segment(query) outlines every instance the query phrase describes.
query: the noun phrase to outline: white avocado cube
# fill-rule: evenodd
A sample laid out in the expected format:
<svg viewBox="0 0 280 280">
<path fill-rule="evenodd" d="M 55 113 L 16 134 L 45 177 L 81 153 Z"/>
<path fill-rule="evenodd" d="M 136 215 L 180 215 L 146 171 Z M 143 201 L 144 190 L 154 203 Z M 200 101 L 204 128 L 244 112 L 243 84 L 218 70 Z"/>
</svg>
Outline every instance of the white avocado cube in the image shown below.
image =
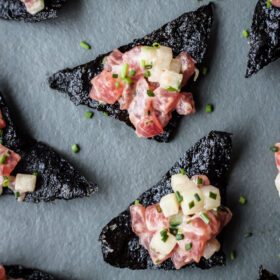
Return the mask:
<svg viewBox="0 0 280 280">
<path fill-rule="evenodd" d="M 164 69 L 169 69 L 170 64 L 173 57 L 172 49 L 168 47 L 162 46 L 159 47 L 161 48 L 156 49 L 157 53 L 157 57 L 156 64 L 159 68 Z"/>
<path fill-rule="evenodd" d="M 182 74 L 179 74 L 172 71 L 166 70 L 165 70 L 160 77 L 160 81 L 159 82 L 161 87 L 166 89 L 168 90 L 179 91 L 180 89 L 181 84 L 183 76 Z"/>
<path fill-rule="evenodd" d="M 165 217 L 169 217 L 175 215 L 179 212 L 179 204 L 177 200 L 176 196 L 174 193 L 170 193 L 161 198 L 160 202 L 160 206 Z"/>
<path fill-rule="evenodd" d="M 23 174 L 18 173 L 16 176 L 15 183 L 15 191 L 18 192 L 22 193 L 29 192 L 34 192 L 36 185 L 36 181 L 37 177 L 35 175 Z"/>
<path fill-rule="evenodd" d="M 154 65 L 156 63 L 157 57 L 157 53 L 155 48 L 147 46 L 143 46 L 142 48 L 141 46 L 141 53 L 139 57 L 140 58 L 140 62 L 141 64 L 143 60 L 145 63 L 145 65 Z"/>
<path fill-rule="evenodd" d="M 163 231 L 159 231 L 155 233 L 151 241 L 150 246 L 151 250 L 155 252 L 163 255 L 167 255 L 173 250 L 177 243 L 175 236 L 166 231 L 167 237 L 164 243 L 163 238 L 161 232 Z"/>
<path fill-rule="evenodd" d="M 219 207 L 221 204 L 221 198 L 219 189 L 213 186 L 205 186 L 207 187 L 202 187 L 201 190 L 203 194 L 204 200 L 204 209 L 206 210 L 210 210 Z"/>
<path fill-rule="evenodd" d="M 279 197 L 280 195 L 280 174 L 279 172 L 275 180 L 275 184 L 278 191 L 279 193 Z"/>
<path fill-rule="evenodd" d="M 221 246 L 218 240 L 217 239 L 213 239 L 209 241 L 208 241 L 206 245 L 206 247 L 203 254 L 204 258 L 209 259 L 214 255 L 214 253 L 219 251 Z"/>
<path fill-rule="evenodd" d="M 172 59 L 170 65 L 169 70 L 174 72 L 176 73 L 180 73 L 182 64 L 180 59 Z"/>
<path fill-rule="evenodd" d="M 189 188 L 196 187 L 196 184 L 192 181 L 189 179 L 187 175 L 184 175 L 180 173 L 178 174 L 172 175 L 171 180 L 171 186 L 174 192 L 178 191 L 180 192 L 188 189 Z"/>
<path fill-rule="evenodd" d="M 181 203 L 181 207 L 184 215 L 189 216 L 187 215 L 192 215 L 201 210 L 202 209 L 203 209 L 204 204 L 203 199 L 203 195 L 200 189 L 196 186 L 192 188 L 188 188 L 187 190 L 183 191 L 180 193 L 183 198 L 183 200 Z"/>
<path fill-rule="evenodd" d="M 29 13 L 33 15 L 34 15 L 41 11 L 45 8 L 45 5 L 44 0 L 35 0 L 31 5 L 29 4 L 26 5 L 26 8 Z"/>
</svg>

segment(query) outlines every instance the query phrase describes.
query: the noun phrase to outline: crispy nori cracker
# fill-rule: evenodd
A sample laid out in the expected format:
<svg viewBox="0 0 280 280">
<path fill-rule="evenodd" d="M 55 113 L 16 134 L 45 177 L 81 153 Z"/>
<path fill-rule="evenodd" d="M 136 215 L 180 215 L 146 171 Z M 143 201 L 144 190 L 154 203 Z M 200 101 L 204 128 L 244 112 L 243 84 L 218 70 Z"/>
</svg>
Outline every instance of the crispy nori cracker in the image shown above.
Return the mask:
<svg viewBox="0 0 280 280">
<path fill-rule="evenodd" d="M 183 156 L 163 177 L 157 184 L 145 192 L 138 198 L 139 202 L 146 207 L 159 202 L 161 197 L 171 192 L 170 179 L 173 174 L 180 173 L 181 167 L 185 170 L 187 175 L 190 177 L 197 174 L 203 174 L 208 176 L 212 184 L 220 189 L 222 197 L 222 201 L 225 202 L 225 188 L 227 177 L 227 173 L 230 167 L 231 160 L 232 146 L 231 137 L 229 133 L 212 131 L 205 137 L 200 140 L 190 149 Z M 146 249 L 139 244 L 139 237 L 131 230 L 131 220 L 129 208 L 127 209 L 108 223 L 103 229 L 99 238 L 103 255 L 105 261 L 113 266 L 122 268 L 139 269 L 163 269 L 168 270 L 175 269 L 170 259 L 159 265 L 154 265 Z M 202 258 L 199 264 L 195 263 L 187 266 L 198 267 L 202 269 L 208 269 L 214 266 L 225 265 L 226 258 L 224 253 L 221 250 L 208 260 Z"/>
<path fill-rule="evenodd" d="M 26 22 L 37 22 L 49 19 L 52 19 L 57 17 L 57 10 L 61 8 L 66 1 L 67 0 L 45 0 L 45 9 L 38 13 L 34 15 L 30 14 L 26 9 L 25 5 L 24 4 L 21 0 L 0 0 L 0 18 L 3 18 L 7 20 L 23 20 Z"/>
<path fill-rule="evenodd" d="M 32 193 L 27 193 L 26 197 L 24 201 L 29 202 L 39 202 L 43 201 L 48 202 L 57 199 L 63 199 L 67 200 L 80 197 L 88 196 L 98 188 L 95 183 L 88 182 L 85 177 L 80 174 L 71 164 L 51 148 L 43 143 L 36 140 L 26 135 L 22 126 L 17 126 L 13 118 L 12 114 L 5 101 L 1 93 L 0 94 L 0 108 L 4 119 L 6 123 L 6 128 L 3 129 L 2 139 L 3 145 L 14 151 L 20 155 L 21 159 L 12 174 L 13 175 L 18 173 L 29 174 L 38 173 L 36 187 L 35 191 Z M 7 188 L 3 188 L 5 193 L 13 193 Z"/>
<path fill-rule="evenodd" d="M 262 265 L 259 269 L 259 276 L 258 280 L 279 280 L 279 278 L 274 274 L 264 269 L 263 269 Z"/>
<path fill-rule="evenodd" d="M 136 39 L 131 43 L 119 48 L 120 52 L 125 52 L 136 46 L 143 45 L 151 45 L 156 42 L 166 46 L 172 47 L 175 56 L 181 52 L 186 51 L 196 60 L 198 64 L 202 63 L 206 53 L 208 42 L 213 21 L 213 4 L 204 5 L 196 11 L 183 14 L 178 18 L 166 24 L 160 28 L 140 39 Z M 129 126 L 135 128 L 130 121 L 126 110 L 120 110 L 119 103 L 103 105 L 89 97 L 89 93 L 91 88 L 90 80 L 95 76 L 99 74 L 103 69 L 102 60 L 111 52 L 100 55 L 94 60 L 90 62 L 72 69 L 67 68 L 56 73 L 49 78 L 49 83 L 51 88 L 55 89 L 68 94 L 72 102 L 76 105 L 86 105 L 92 108 L 106 113 L 110 116 L 124 122 Z M 174 131 L 178 125 L 180 117 L 175 111 L 171 120 L 164 130 L 164 133 L 153 138 L 160 142 L 168 142 L 171 138 Z"/>
<path fill-rule="evenodd" d="M 55 278 L 51 275 L 49 274 L 35 269 L 25 268 L 19 265 L 5 265 L 4 267 L 6 271 L 6 274 L 10 277 L 18 279 L 18 278 L 22 278 L 25 280 L 55 280 Z"/>
<path fill-rule="evenodd" d="M 271 6 L 267 5 L 267 0 L 259 0 L 256 6 L 254 13 L 253 20 L 250 33 L 250 50 L 248 56 L 248 61 L 246 75 L 246 79 L 256 73 L 265 66 L 274 61 L 280 57 L 280 8 L 274 7 L 271 3 Z"/>
</svg>

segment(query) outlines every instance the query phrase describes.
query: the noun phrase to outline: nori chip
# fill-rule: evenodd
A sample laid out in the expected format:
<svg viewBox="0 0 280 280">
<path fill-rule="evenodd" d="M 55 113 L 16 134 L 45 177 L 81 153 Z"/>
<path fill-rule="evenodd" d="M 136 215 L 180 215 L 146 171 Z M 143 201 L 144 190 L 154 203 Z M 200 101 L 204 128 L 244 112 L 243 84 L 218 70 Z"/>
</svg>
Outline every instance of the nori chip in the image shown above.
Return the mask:
<svg viewBox="0 0 280 280">
<path fill-rule="evenodd" d="M 279 280 L 279 278 L 274 274 L 264 269 L 263 269 L 262 265 L 259 269 L 259 276 L 258 280 Z"/>
<path fill-rule="evenodd" d="M 156 42 L 166 46 L 172 47 L 175 56 L 181 52 L 186 51 L 200 64 L 204 59 L 206 52 L 210 35 L 211 28 L 213 21 L 213 4 L 211 3 L 193 12 L 185 13 L 178 18 L 166 24 L 160 28 L 142 38 L 134 40 L 132 43 L 120 47 L 119 50 L 125 52 L 136 46 L 143 45 L 151 45 Z M 97 75 L 103 70 L 102 62 L 105 56 L 109 55 L 111 52 L 97 56 L 97 58 L 90 62 L 72 69 L 68 68 L 60 71 L 52 75 L 49 79 L 49 84 L 51 88 L 68 94 L 71 100 L 76 106 L 81 104 L 105 113 L 114 118 L 124 122 L 129 126 L 135 128 L 130 121 L 126 110 L 120 110 L 119 103 L 103 105 L 89 97 L 89 93 L 91 88 L 90 80 Z M 160 142 L 168 142 L 171 138 L 179 122 L 181 116 L 174 112 L 171 120 L 164 130 L 163 134 L 153 137 L 156 140 Z"/>
<path fill-rule="evenodd" d="M 183 156 L 165 175 L 157 184 L 142 194 L 138 199 L 140 203 L 146 207 L 159 202 L 162 196 L 172 192 L 170 183 L 170 179 L 173 174 L 180 173 L 181 167 L 185 170 L 187 175 L 190 177 L 197 174 L 203 174 L 209 177 L 212 184 L 220 189 L 223 204 L 225 201 L 225 189 L 227 177 L 227 173 L 230 167 L 232 148 L 231 135 L 227 133 L 212 131 L 205 137 L 200 140 L 190 149 Z M 99 239 L 104 260 L 113 266 L 121 268 L 140 269 L 161 269 L 168 270 L 175 269 L 170 258 L 159 265 L 154 265 L 146 249 L 139 244 L 139 237 L 132 231 L 129 207 L 127 209 L 109 222 L 103 229 L 100 235 Z M 225 255 L 221 250 L 216 253 L 208 260 L 202 258 L 199 264 L 194 263 L 186 266 L 197 267 L 204 269 L 208 269 L 214 266 L 225 265 L 226 259 Z"/>
<path fill-rule="evenodd" d="M 17 126 L 9 109 L 1 93 L 0 94 L 0 108 L 4 119 L 6 123 L 6 127 L 4 128 L 2 137 L 3 145 L 17 153 L 22 157 L 20 161 L 12 173 L 12 175 L 19 173 L 28 174 L 33 174 L 34 172 L 38 172 L 36 187 L 35 191 L 26 195 L 25 202 L 48 202 L 57 199 L 63 199 L 67 200 L 80 197 L 88 196 L 98 189 L 95 183 L 88 182 L 85 177 L 80 174 L 71 164 L 57 153 L 51 148 L 43 143 L 36 140 L 26 135 L 22 126 Z M 12 191 L 7 188 L 3 188 L 5 194 L 12 194 Z"/>
<path fill-rule="evenodd" d="M 61 8 L 67 0 L 45 0 L 45 9 L 38 13 L 32 16 L 29 12 L 28 13 L 24 4 L 21 0 L 0 0 L 0 18 L 3 18 L 7 20 L 23 20 L 26 22 L 37 22 L 49 19 L 52 19 L 57 17 L 57 10 Z"/>
<path fill-rule="evenodd" d="M 6 269 L 6 274 L 10 277 L 18 279 L 18 278 L 22 278 L 25 280 L 55 280 L 55 278 L 51 275 L 49 274 L 35 269 L 25 268 L 23 266 L 17 265 L 4 265 L 5 271 Z"/>
<path fill-rule="evenodd" d="M 259 0 L 256 6 L 254 13 L 253 20 L 250 33 L 250 50 L 248 56 L 248 61 L 246 75 L 246 79 L 256 73 L 265 66 L 274 61 L 280 57 L 280 9 L 271 4 L 268 8 L 267 6 L 267 0 Z"/>
</svg>

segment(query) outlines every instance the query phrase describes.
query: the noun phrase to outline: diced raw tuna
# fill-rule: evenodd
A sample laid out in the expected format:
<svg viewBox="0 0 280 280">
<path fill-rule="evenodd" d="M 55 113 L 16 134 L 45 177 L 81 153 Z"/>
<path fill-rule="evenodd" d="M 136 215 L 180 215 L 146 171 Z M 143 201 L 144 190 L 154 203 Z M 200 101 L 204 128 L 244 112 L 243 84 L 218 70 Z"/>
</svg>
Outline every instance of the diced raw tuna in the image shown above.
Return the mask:
<svg viewBox="0 0 280 280">
<path fill-rule="evenodd" d="M 0 144 L 0 160 L 4 163 L 0 163 L 0 176 L 9 176 L 16 166 L 20 160 L 21 159 L 20 155 Z"/>
<path fill-rule="evenodd" d="M 182 92 L 181 94 L 180 92 L 180 97 L 178 102 L 176 106 L 176 110 L 178 114 L 183 115 L 187 115 L 195 113 L 195 105 L 192 93 L 188 92 Z"/>
</svg>

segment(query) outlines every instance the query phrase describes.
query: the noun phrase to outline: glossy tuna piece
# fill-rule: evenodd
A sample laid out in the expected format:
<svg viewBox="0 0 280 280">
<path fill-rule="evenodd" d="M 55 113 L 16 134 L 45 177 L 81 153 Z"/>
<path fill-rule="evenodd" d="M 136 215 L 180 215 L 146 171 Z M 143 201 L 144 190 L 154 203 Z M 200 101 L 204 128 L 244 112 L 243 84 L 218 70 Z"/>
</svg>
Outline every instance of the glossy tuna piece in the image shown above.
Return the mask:
<svg viewBox="0 0 280 280">
<path fill-rule="evenodd" d="M 265 66 L 274 61 L 280 57 L 280 9 L 272 5 L 268 6 L 267 4 L 267 0 L 259 0 L 256 6 L 254 13 L 253 20 L 250 33 L 250 50 L 248 56 L 248 61 L 246 75 L 246 79 L 256 73 Z"/>
<path fill-rule="evenodd" d="M 190 149 L 182 157 L 166 174 L 157 184 L 142 194 L 138 199 L 141 204 L 146 207 L 158 203 L 162 196 L 172 192 L 170 184 L 170 179 L 173 174 L 180 173 L 181 167 L 185 170 L 187 175 L 191 177 L 197 174 L 206 175 L 214 186 L 220 189 L 223 203 L 225 200 L 225 188 L 227 176 L 231 161 L 232 146 L 230 133 L 218 132 L 212 131 L 205 137 L 200 140 Z M 144 247 L 139 245 L 139 238 L 133 232 L 131 226 L 131 219 L 129 207 L 127 209 L 109 222 L 103 229 L 99 238 L 104 260 L 113 266 L 121 268 L 140 269 L 160 269 L 171 270 L 175 269 L 170 259 L 159 265 L 154 265 L 147 251 Z M 198 267 L 202 269 L 208 269 L 212 267 L 225 264 L 225 256 L 221 249 L 220 251 L 216 253 L 208 260 L 202 258 L 199 264 L 192 264 L 187 266 Z"/>
<path fill-rule="evenodd" d="M 188 52 L 195 60 L 199 65 L 205 57 L 213 21 L 213 3 L 200 8 L 196 11 L 183 14 L 178 18 L 166 24 L 160 28 L 142 38 L 134 40 L 131 44 L 119 47 L 120 52 L 125 52 L 139 45 L 151 45 L 155 42 L 171 47 L 175 56 L 184 51 Z M 102 112 L 106 112 L 110 116 L 124 122 L 129 126 L 133 128 L 133 126 L 129 119 L 127 111 L 120 110 L 118 103 L 110 105 L 110 104 L 105 105 L 93 100 L 89 96 L 91 86 L 90 82 L 93 77 L 97 75 L 103 70 L 103 66 L 102 62 L 105 56 L 108 56 L 111 52 L 100 55 L 94 60 L 88 63 L 71 69 L 67 68 L 56 73 L 49 78 L 49 83 L 51 88 L 67 93 L 71 100 L 76 105 L 85 105 Z M 164 133 L 153 138 L 160 142 L 168 142 L 172 137 L 181 117 L 174 111 L 173 117 L 165 128 Z"/>
<path fill-rule="evenodd" d="M 34 15 L 32 15 L 28 13 L 24 4 L 21 0 L 0 0 L 0 18 L 3 18 L 7 20 L 22 20 L 26 22 L 37 22 L 49 19 L 52 19 L 57 17 L 57 10 L 59 9 L 65 4 L 66 0 L 45 0 L 45 9 L 38 13 Z"/>
<path fill-rule="evenodd" d="M 5 101 L 1 93 L 0 94 L 0 108 L 4 119 L 6 123 L 6 128 L 3 129 L 3 136 L 2 134 L 3 145 L 21 156 L 21 159 L 12 173 L 12 175 L 19 173 L 28 174 L 33 174 L 34 172 L 38 172 L 37 182 L 35 192 L 26 194 L 25 202 L 39 202 L 43 201 L 48 202 L 57 199 L 63 199 L 67 200 L 75 198 L 88 196 L 98 189 L 95 183 L 88 182 L 85 177 L 66 160 L 57 153 L 50 147 L 45 144 L 34 139 L 23 133 L 24 130 L 16 124 L 12 114 Z M 6 188 L 4 188 L 4 193 L 12 193 Z"/>
<path fill-rule="evenodd" d="M 279 280 L 279 279 L 275 274 L 271 273 L 268 271 L 264 269 L 263 269 L 262 265 L 259 270 L 259 276 L 258 280 Z"/>
</svg>

